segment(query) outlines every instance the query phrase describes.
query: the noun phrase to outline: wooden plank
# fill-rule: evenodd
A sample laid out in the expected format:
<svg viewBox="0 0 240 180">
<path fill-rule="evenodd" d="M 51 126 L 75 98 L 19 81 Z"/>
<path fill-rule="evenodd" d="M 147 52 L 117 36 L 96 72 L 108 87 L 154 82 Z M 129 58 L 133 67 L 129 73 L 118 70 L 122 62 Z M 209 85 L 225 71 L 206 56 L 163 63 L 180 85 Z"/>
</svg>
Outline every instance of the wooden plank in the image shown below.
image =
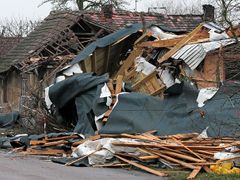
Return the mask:
<svg viewBox="0 0 240 180">
<path fill-rule="evenodd" d="M 157 75 L 157 72 L 155 71 L 153 72 L 140 81 L 133 85 L 133 89 L 136 90 L 137 89 L 143 84 L 148 81 L 152 78 Z"/>
<path fill-rule="evenodd" d="M 149 155 L 147 156 L 140 156 L 139 159 L 144 160 L 154 159 L 158 159 L 160 157 L 156 155 Z"/>
<path fill-rule="evenodd" d="M 199 166 L 203 166 L 216 165 L 218 163 L 214 162 L 207 162 L 203 163 L 190 163 L 193 165 Z"/>
<path fill-rule="evenodd" d="M 181 153 L 171 152 L 165 151 L 161 150 L 163 151 L 158 151 L 164 154 L 169 155 L 169 156 L 178 158 L 191 161 L 194 162 L 206 162 L 206 160 L 198 159 L 187 155 L 179 154 Z"/>
<path fill-rule="evenodd" d="M 169 39 L 165 40 L 153 41 L 142 42 L 142 43 L 136 46 L 140 47 L 153 47 L 160 48 L 167 47 L 171 47 L 175 45 L 180 42 L 183 38 L 184 37 L 178 37 L 180 38 Z"/>
<path fill-rule="evenodd" d="M 116 84 L 116 88 L 115 93 L 116 95 L 120 93 L 122 89 L 123 79 L 123 75 L 118 75 L 117 77 Z"/>
<path fill-rule="evenodd" d="M 155 150 L 151 150 L 147 149 L 152 153 L 168 161 L 173 162 L 179 164 L 184 167 L 191 169 L 195 169 L 197 167 L 189 163 L 187 163 L 183 161 L 176 159 L 173 158 L 169 156 L 153 151 Z"/>
<path fill-rule="evenodd" d="M 156 96 L 163 92 L 164 92 L 166 86 L 164 85 L 163 85 L 158 89 L 154 91 L 154 92 L 149 95 L 153 96 Z"/>
<path fill-rule="evenodd" d="M 164 177 L 169 175 L 168 174 L 163 172 L 158 171 L 142 165 L 132 161 L 126 159 L 117 155 L 114 156 L 116 157 L 122 161 L 126 163 L 130 164 L 143 170 L 158 176 Z"/>
<path fill-rule="evenodd" d="M 151 94 L 155 92 L 155 88 L 154 87 L 150 81 L 146 81 L 145 84 L 146 88 L 147 87 L 149 94 Z M 150 78 L 150 80 L 151 80 L 151 79 Z"/>
<path fill-rule="evenodd" d="M 41 155 L 56 156 L 62 156 L 65 152 L 64 150 L 54 149 L 42 149 L 40 150 L 29 148 L 28 147 L 27 151 L 20 152 L 23 154 L 28 155 Z"/>
<path fill-rule="evenodd" d="M 162 143 L 155 144 L 151 143 L 145 143 L 141 142 L 137 143 L 133 143 L 117 142 L 113 142 L 112 144 L 116 146 L 120 146 L 135 147 L 144 147 L 161 148 L 167 147 L 169 148 L 180 149 L 184 149 L 184 147 L 183 145 L 178 145 Z M 190 149 L 205 150 L 212 150 L 221 151 L 226 148 L 229 147 L 231 147 L 231 145 L 226 146 L 218 147 L 212 146 L 214 147 L 202 146 L 184 146 L 187 147 Z"/>
<path fill-rule="evenodd" d="M 124 77 L 125 82 L 126 81 L 134 77 L 135 75 L 136 77 L 137 72 L 136 71 L 137 67 L 134 67 L 129 73 L 126 69 L 125 71 L 124 75 L 125 73 Z"/>
<path fill-rule="evenodd" d="M 153 34 L 150 32 L 146 32 L 142 34 L 134 43 L 134 45 L 136 45 L 143 41 L 146 37 L 150 36 Z"/>
<path fill-rule="evenodd" d="M 91 136 L 87 138 L 73 143 L 72 146 L 77 146 L 83 143 L 88 140 L 92 140 L 92 141 L 100 139 L 102 137 L 99 135 L 93 135 L 95 136 Z"/>
<path fill-rule="evenodd" d="M 92 165 L 92 167 L 106 167 L 110 168 L 117 167 L 127 167 L 131 165 L 129 164 L 117 163 L 115 164 L 111 164 L 97 165 Z"/>
<path fill-rule="evenodd" d="M 80 66 L 83 72 L 87 72 L 86 69 L 85 63 L 86 62 L 82 61 L 80 62 Z"/>
<path fill-rule="evenodd" d="M 195 168 L 187 178 L 188 179 L 192 179 L 196 177 L 199 172 L 200 172 L 202 167 L 200 166 L 199 166 Z"/>
<path fill-rule="evenodd" d="M 161 63 L 167 60 L 181 48 L 191 40 L 195 34 L 197 34 L 202 28 L 203 24 L 201 24 L 197 27 L 190 33 L 179 42 L 169 51 L 157 61 L 160 63 Z"/>
<path fill-rule="evenodd" d="M 31 146 L 42 145 L 46 143 L 48 141 L 44 140 L 31 140 L 30 143 Z"/>
<path fill-rule="evenodd" d="M 125 75 L 124 72 L 125 74 L 125 70 L 129 69 L 133 64 L 135 60 L 142 52 L 142 48 L 134 48 L 131 53 L 124 62 L 123 64 L 120 68 L 116 75 L 116 77 L 119 75 Z"/>
<path fill-rule="evenodd" d="M 192 150 L 186 146 L 180 141 L 173 137 L 171 138 L 176 142 L 180 144 L 191 153 L 200 159 L 202 159 L 202 160 L 204 159 Z"/>
<path fill-rule="evenodd" d="M 212 173 L 212 170 L 206 165 L 202 167 L 204 168 L 203 169 L 208 173 Z"/>
<path fill-rule="evenodd" d="M 172 47 L 174 46 L 186 37 L 187 36 L 183 36 L 181 37 L 177 37 L 173 39 L 160 40 L 156 41 L 152 41 L 142 42 L 143 43 L 136 45 L 139 47 L 143 47 L 141 48 L 148 47 L 162 48 L 165 47 Z M 207 34 L 197 34 L 186 44 L 193 44 L 201 42 L 208 42 L 209 40 L 209 35 Z"/>
<path fill-rule="evenodd" d="M 91 70 L 92 72 L 96 72 L 96 51 L 94 51 L 91 57 Z"/>
<path fill-rule="evenodd" d="M 80 136 L 76 135 L 71 135 L 67 136 L 53 138 L 47 138 L 47 141 L 56 141 L 63 140 L 74 139 L 81 138 L 82 139 Z"/>
<path fill-rule="evenodd" d="M 113 80 L 111 79 L 110 78 L 107 84 L 108 87 L 110 91 L 112 96 L 115 95 L 115 91 L 113 85 Z"/>
<path fill-rule="evenodd" d="M 68 141 L 60 140 L 61 141 L 49 142 L 48 142 L 41 146 L 44 147 L 55 146 L 63 144 L 68 144 L 69 142 Z"/>
<path fill-rule="evenodd" d="M 108 46 L 106 49 L 105 53 L 104 66 L 104 71 L 105 73 L 108 72 L 109 65 L 110 55 L 110 50 L 111 46 Z"/>
</svg>

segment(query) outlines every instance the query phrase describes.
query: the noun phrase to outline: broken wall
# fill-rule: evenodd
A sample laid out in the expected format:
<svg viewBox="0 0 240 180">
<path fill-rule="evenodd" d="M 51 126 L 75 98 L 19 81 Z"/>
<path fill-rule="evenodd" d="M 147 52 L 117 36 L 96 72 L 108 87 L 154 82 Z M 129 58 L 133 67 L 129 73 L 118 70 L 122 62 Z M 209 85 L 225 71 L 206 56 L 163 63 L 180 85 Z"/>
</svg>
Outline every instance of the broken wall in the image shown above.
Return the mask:
<svg viewBox="0 0 240 180">
<path fill-rule="evenodd" d="M 208 53 L 203 63 L 201 68 L 194 71 L 193 78 L 196 81 L 198 88 L 215 87 L 219 86 L 219 83 L 224 81 L 225 79 L 224 62 L 220 55 L 215 53 L 214 54 Z"/>
</svg>

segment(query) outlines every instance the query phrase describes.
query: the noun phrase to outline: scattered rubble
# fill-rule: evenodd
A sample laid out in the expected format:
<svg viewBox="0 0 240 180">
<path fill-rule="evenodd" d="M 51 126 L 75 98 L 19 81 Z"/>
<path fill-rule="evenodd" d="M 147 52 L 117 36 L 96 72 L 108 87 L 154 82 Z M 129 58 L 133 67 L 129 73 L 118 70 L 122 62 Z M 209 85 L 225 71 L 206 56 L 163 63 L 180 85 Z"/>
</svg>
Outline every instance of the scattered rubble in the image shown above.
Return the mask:
<svg viewBox="0 0 240 180">
<path fill-rule="evenodd" d="M 182 168 L 192 170 L 187 179 L 193 179 L 202 170 L 208 173 L 214 172 L 222 174 L 235 173 L 239 174 L 240 170 L 238 164 L 238 158 L 240 157 L 239 148 L 240 143 L 238 139 L 229 137 L 215 138 L 200 138 L 198 133 L 186 134 L 180 134 L 168 136 L 162 136 L 152 135 L 157 131 L 151 131 L 141 134 L 100 134 L 92 136 L 86 138 L 77 134 L 73 133 L 40 135 L 36 136 L 30 136 L 22 135 L 11 139 L 10 142 L 14 148 L 15 147 L 14 151 L 24 155 L 56 156 L 51 161 L 71 166 L 69 165 L 78 166 L 109 167 L 117 167 L 134 166 L 147 172 L 160 176 L 168 176 L 166 167 L 171 169 L 173 168 L 180 169 Z M 226 167 L 226 162 L 231 163 L 231 166 Z M 218 167 L 223 167 L 222 169 Z"/>
<path fill-rule="evenodd" d="M 41 119 L 42 135 L 19 135 L 9 138 L 1 138 L 1 147 L 9 147 L 9 142 L 14 151 L 25 155 L 35 155 L 60 156 L 52 160 L 66 165 L 104 167 L 118 167 L 133 166 L 159 176 L 169 176 L 164 167 L 190 169 L 189 179 L 195 178 L 200 171 L 213 172 L 227 174 L 240 172 L 238 161 L 240 157 L 239 127 L 240 117 L 239 110 L 240 106 L 239 101 L 239 73 L 233 75 L 233 69 L 238 66 L 240 58 L 239 50 L 235 50 L 235 56 L 229 55 L 229 49 L 238 47 L 239 29 L 225 29 L 212 22 L 201 23 L 189 33 L 176 33 L 167 31 L 155 24 L 140 23 L 129 25 L 125 28 L 113 32 L 108 30 L 105 26 L 94 25 L 86 18 L 82 17 L 78 20 L 73 13 L 71 17 L 76 21 L 65 20 L 70 26 L 74 24 L 75 28 L 66 28 L 61 36 L 52 32 L 51 36 L 58 39 L 62 43 L 69 38 L 74 42 L 67 44 L 40 44 L 37 51 L 29 52 L 28 60 L 17 64 L 18 69 L 29 73 L 35 69 L 37 75 L 42 73 L 35 68 L 52 66 L 43 73 L 41 82 L 34 88 L 29 90 L 26 84 L 22 87 L 27 94 L 21 95 L 20 107 L 24 109 L 20 115 L 22 119 L 31 117 L 28 121 L 35 125 L 40 123 L 29 121 L 35 118 Z M 0 125 L 4 127 L 18 121 L 18 113 L 0 116 Z M 79 37 L 85 36 L 77 30 L 88 27 L 89 32 L 84 32 L 89 43 L 79 41 Z M 49 125 L 64 133 L 47 134 Z M 45 89 L 45 101 L 43 104 L 42 89 Z M 29 76 L 33 82 L 36 77 Z M 56 23 L 50 19 L 47 23 Z M 161 166 L 161 170 L 152 167 Z M 59 124 L 66 129 L 58 128 Z M 5 117 L 9 117 L 9 121 Z"/>
</svg>

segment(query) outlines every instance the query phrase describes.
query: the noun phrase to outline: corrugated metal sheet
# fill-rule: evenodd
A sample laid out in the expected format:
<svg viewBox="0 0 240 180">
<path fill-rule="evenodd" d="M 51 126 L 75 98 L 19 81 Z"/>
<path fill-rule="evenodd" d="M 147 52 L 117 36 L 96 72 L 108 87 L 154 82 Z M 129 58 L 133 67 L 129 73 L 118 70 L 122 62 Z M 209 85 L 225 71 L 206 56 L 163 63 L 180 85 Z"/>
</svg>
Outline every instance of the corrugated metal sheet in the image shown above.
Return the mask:
<svg viewBox="0 0 240 180">
<path fill-rule="evenodd" d="M 182 48 L 178 51 L 171 57 L 174 59 L 180 59 L 182 60 L 193 70 L 202 62 L 206 55 L 206 52 L 201 44 L 195 44 L 193 45 L 187 45 Z"/>
<path fill-rule="evenodd" d="M 196 69 L 199 64 L 203 61 L 207 53 L 207 52 L 218 49 L 219 48 L 222 46 L 223 47 L 234 43 L 236 41 L 233 39 L 227 39 L 223 40 L 209 42 L 196 44 L 190 45 L 186 45 L 183 47 L 172 56 L 173 59 L 180 59 L 184 61 L 192 70 Z"/>
</svg>

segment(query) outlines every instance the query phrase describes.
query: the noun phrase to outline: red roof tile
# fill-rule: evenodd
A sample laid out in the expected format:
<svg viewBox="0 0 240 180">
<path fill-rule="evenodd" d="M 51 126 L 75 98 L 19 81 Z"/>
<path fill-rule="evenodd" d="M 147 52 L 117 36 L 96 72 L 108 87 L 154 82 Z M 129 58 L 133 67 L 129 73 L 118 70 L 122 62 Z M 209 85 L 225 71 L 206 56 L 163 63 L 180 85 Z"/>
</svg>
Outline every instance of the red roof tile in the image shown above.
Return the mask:
<svg viewBox="0 0 240 180">
<path fill-rule="evenodd" d="M 146 22 L 152 22 L 155 24 L 167 27 L 168 28 L 175 30 L 173 31 L 185 32 L 189 32 L 191 31 L 204 20 L 202 20 L 202 15 L 169 15 L 153 13 L 144 13 L 144 18 Z M 114 11 L 116 12 L 113 12 L 112 18 L 106 18 L 102 12 L 84 12 L 84 16 L 92 20 L 107 26 L 109 26 L 114 29 L 124 28 L 126 24 L 132 23 L 136 23 L 141 22 L 140 13 L 136 12 L 122 11 L 118 12 Z"/>
</svg>

